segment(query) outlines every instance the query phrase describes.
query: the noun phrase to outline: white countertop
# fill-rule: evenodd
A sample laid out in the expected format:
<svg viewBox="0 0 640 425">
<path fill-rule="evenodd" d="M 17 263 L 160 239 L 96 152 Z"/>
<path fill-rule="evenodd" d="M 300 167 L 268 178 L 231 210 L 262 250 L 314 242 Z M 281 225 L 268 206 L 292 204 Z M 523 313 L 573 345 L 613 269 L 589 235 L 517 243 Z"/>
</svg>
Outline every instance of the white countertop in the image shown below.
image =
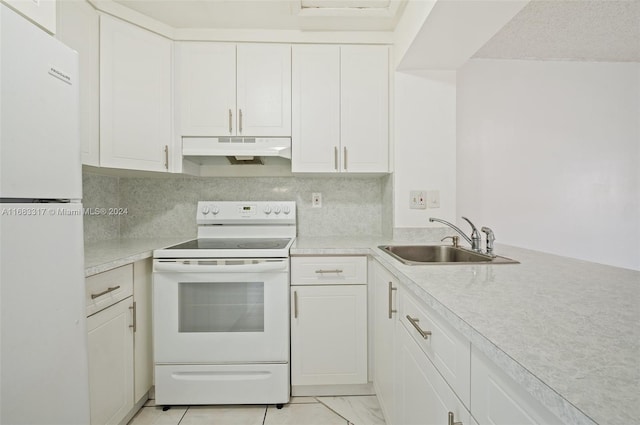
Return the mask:
<svg viewBox="0 0 640 425">
<path fill-rule="evenodd" d="M 133 262 L 152 257 L 153 250 L 164 248 L 184 242 L 193 239 L 193 237 L 177 238 L 121 239 L 113 239 L 93 243 L 85 244 L 85 277 L 87 277 L 119 267 Z"/>
<path fill-rule="evenodd" d="M 475 265 L 434 265 L 410 266 L 402 264 L 377 248 L 383 241 L 368 238 L 357 240 L 299 238 L 291 249 L 291 255 L 329 255 L 365 253 L 367 244 L 372 255 L 392 271 L 409 290 L 444 317 L 476 346 L 554 413 L 569 424 L 623 424 L 640 423 L 640 272 L 618 268 L 502 245 L 496 245 L 496 254 L 519 260 L 521 264 Z"/>
<path fill-rule="evenodd" d="M 364 238 L 297 238 L 291 250 L 291 255 L 372 255 L 390 270 L 406 288 L 445 318 L 483 352 L 550 410 L 569 424 L 640 424 L 640 272 L 618 268 L 502 245 L 496 245 L 496 253 L 517 260 L 522 264 L 406 266 L 376 248 L 390 241 L 375 236 Z M 159 238 L 155 239 L 120 239 L 85 245 L 85 277 L 152 256 L 152 251 L 185 241 L 192 238 Z"/>
</svg>

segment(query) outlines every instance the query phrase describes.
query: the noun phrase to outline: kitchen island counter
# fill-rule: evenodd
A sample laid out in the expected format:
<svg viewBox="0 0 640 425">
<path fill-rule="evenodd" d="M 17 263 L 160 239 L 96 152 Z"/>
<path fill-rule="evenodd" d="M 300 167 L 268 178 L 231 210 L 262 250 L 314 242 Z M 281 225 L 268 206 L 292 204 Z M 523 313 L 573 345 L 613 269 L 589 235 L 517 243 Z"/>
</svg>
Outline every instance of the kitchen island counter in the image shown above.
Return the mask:
<svg viewBox="0 0 640 425">
<path fill-rule="evenodd" d="M 640 272 L 593 263 L 504 245 L 496 245 L 496 253 L 518 260 L 520 264 L 429 265 L 409 266 L 401 263 L 376 247 L 381 244 L 402 242 L 372 238 L 354 239 L 349 243 L 347 238 L 299 238 L 291 249 L 291 255 L 360 255 L 367 252 L 389 269 L 411 293 L 442 316 L 529 393 L 567 424 L 631 424 L 640 421 Z"/>
</svg>

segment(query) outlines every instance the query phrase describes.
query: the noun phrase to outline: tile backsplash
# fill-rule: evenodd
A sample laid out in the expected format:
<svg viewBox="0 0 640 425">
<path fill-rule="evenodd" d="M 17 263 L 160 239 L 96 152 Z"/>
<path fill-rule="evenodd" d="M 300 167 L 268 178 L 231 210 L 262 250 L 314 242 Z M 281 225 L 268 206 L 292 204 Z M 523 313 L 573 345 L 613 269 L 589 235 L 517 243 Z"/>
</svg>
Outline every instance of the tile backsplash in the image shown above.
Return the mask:
<svg viewBox="0 0 640 425">
<path fill-rule="evenodd" d="M 338 236 L 391 235 L 391 208 L 384 200 L 390 199 L 391 177 L 330 177 L 214 177 L 204 178 L 183 176 L 161 177 L 121 177 L 105 176 L 84 172 L 83 176 L 84 208 L 120 208 L 122 213 L 118 215 L 85 215 L 84 229 L 86 243 L 119 237 L 132 238 L 165 237 L 192 237 L 196 235 L 195 214 L 197 201 L 202 200 L 234 201 L 239 200 L 296 200 L 298 212 L 298 236 Z M 311 208 L 311 195 L 314 191 L 322 193 L 322 208 Z"/>
</svg>

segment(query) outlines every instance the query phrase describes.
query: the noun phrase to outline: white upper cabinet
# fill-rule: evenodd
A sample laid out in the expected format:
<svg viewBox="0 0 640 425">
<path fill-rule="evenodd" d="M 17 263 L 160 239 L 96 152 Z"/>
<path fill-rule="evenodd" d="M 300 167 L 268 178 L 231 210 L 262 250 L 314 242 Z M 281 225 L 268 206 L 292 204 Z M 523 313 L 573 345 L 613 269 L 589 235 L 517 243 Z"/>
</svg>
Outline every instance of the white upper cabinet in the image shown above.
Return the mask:
<svg viewBox="0 0 640 425">
<path fill-rule="evenodd" d="M 291 135 L 291 46 L 282 44 L 244 44 L 201 42 L 179 42 L 176 49 L 176 92 L 179 132 L 181 136 L 250 136 L 265 137 L 276 136 L 287 137 Z"/>
<path fill-rule="evenodd" d="M 310 45 L 293 47 L 292 59 L 292 100 L 293 104 L 292 143 L 292 172 L 350 172 L 365 173 L 388 172 L 389 128 L 389 48 L 385 46 L 361 46 Z"/>
<path fill-rule="evenodd" d="M 341 120 L 342 170 L 352 172 L 365 172 L 388 171 L 388 139 L 389 79 L 389 49 L 385 46 L 342 46 L 341 51 Z"/>
<path fill-rule="evenodd" d="M 232 135 L 236 127 L 236 45 L 231 43 L 183 42 L 176 44 L 176 103 L 179 107 L 177 114 L 179 118 L 180 133 L 184 136 L 199 136 Z"/>
<path fill-rule="evenodd" d="M 340 122 L 340 45 L 301 45 L 293 47 L 292 80 L 292 99 L 293 111 L 292 134 L 292 172 L 337 172 L 339 168 Z"/>
<path fill-rule="evenodd" d="M 56 0 L 1 0 L 5 3 L 18 12 L 23 15 L 36 24 L 52 34 L 56 34 Z"/>
<path fill-rule="evenodd" d="M 85 1 L 59 1 L 57 12 L 57 38 L 79 53 L 80 115 L 80 134 L 82 154 L 82 163 L 88 165 L 99 166 L 99 65 L 100 61 L 99 54 L 100 33 L 99 28 L 99 16 L 95 9 Z"/>
<path fill-rule="evenodd" d="M 164 37 L 103 14 L 100 24 L 100 166 L 153 171 L 168 171 L 169 167 L 172 127 L 171 123 L 172 113 L 171 88 L 172 42 Z"/>
<path fill-rule="evenodd" d="M 291 136 L 291 45 L 238 44 L 237 49 L 237 81 L 238 135 L 259 136 Z"/>
</svg>

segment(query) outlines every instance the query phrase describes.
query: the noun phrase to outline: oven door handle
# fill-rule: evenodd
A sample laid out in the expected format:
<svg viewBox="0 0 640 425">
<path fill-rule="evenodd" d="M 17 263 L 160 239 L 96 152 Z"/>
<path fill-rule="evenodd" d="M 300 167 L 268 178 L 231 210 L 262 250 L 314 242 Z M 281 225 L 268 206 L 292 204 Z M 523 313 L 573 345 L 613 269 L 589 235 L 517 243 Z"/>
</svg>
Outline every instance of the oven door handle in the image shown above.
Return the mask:
<svg viewBox="0 0 640 425">
<path fill-rule="evenodd" d="M 176 262 L 157 262 L 154 265 L 154 271 L 163 272 L 187 272 L 228 273 L 244 273 L 248 272 L 255 273 L 266 272 L 283 271 L 287 270 L 288 262 L 286 259 L 281 261 L 275 261 L 251 264 L 243 264 L 231 265 L 225 264 L 221 265 L 201 264 L 191 264 Z"/>
</svg>

